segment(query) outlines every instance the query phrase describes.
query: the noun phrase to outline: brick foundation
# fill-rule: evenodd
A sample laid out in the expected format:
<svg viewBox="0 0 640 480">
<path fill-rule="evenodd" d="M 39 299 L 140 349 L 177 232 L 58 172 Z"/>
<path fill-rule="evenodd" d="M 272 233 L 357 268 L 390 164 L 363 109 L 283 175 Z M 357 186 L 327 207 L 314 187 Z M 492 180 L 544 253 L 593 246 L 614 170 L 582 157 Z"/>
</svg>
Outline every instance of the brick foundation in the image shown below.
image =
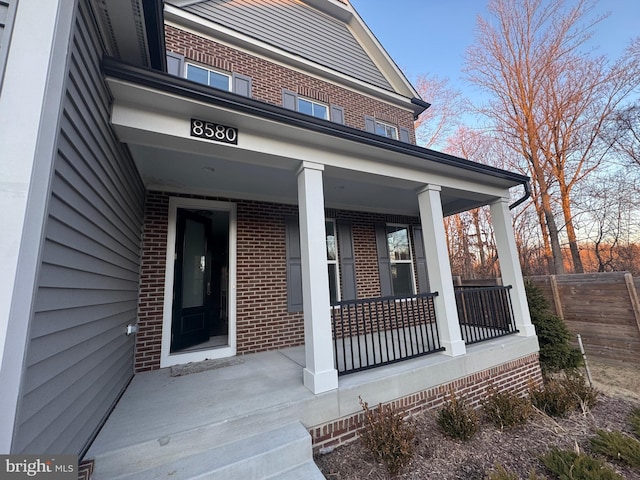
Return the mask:
<svg viewBox="0 0 640 480">
<path fill-rule="evenodd" d="M 542 375 L 539 364 L 539 355 L 536 353 L 441 385 L 404 397 L 387 402 L 409 415 L 413 415 L 442 406 L 452 390 L 459 396 L 464 396 L 473 406 L 478 407 L 481 400 L 487 396 L 488 389 L 493 388 L 499 391 L 509 391 L 518 395 L 524 395 L 531 384 L 542 385 Z M 331 422 L 313 427 L 309 431 L 312 437 L 313 447 L 316 451 L 322 448 L 333 447 L 348 443 L 356 439 L 358 431 L 363 425 L 364 415 L 362 411 Z"/>
</svg>

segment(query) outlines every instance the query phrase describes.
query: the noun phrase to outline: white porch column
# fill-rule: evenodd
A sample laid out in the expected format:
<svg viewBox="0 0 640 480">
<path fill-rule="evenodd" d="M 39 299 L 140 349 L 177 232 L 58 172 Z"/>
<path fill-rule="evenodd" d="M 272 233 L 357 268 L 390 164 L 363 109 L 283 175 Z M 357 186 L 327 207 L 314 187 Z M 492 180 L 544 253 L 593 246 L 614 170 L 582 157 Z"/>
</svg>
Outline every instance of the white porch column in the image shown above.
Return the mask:
<svg viewBox="0 0 640 480">
<path fill-rule="evenodd" d="M 531 322 L 526 295 L 512 223 L 512 218 L 509 210 L 507 198 L 502 198 L 490 205 L 491 216 L 495 237 L 503 284 L 513 286 L 510 293 L 515 321 L 520 336 L 535 336 L 535 329 Z"/>
<path fill-rule="evenodd" d="M 446 239 L 440 192 L 442 187 L 434 185 L 428 185 L 418 194 L 418 198 L 430 288 L 439 293 L 434 299 L 436 318 L 442 346 L 446 349 L 445 354 L 452 356 L 458 356 L 466 353 L 466 347 L 461 335 Z"/>
<path fill-rule="evenodd" d="M 331 330 L 330 299 L 327 263 L 323 184 L 322 172 L 325 168 L 321 165 L 304 161 L 298 172 L 298 195 L 302 274 L 306 367 L 303 372 L 305 386 L 315 394 L 338 388 L 337 370 L 335 368 Z"/>
</svg>

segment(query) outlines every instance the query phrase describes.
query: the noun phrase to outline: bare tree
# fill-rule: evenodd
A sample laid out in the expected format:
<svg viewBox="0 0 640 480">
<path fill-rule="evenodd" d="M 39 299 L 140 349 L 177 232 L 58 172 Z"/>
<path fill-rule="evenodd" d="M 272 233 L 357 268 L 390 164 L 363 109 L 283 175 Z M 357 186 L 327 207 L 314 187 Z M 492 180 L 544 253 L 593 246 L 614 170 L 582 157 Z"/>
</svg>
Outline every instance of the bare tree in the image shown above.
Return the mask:
<svg viewBox="0 0 640 480">
<path fill-rule="evenodd" d="M 610 68 L 603 57 L 594 58 L 583 52 L 594 28 L 604 17 L 589 19 L 595 3 L 588 0 L 577 0 L 569 7 L 564 0 L 490 0 L 488 8 L 493 20 L 479 18 L 476 42 L 467 51 L 467 72 L 471 80 L 492 94 L 492 99 L 482 111 L 493 120 L 500 138 L 526 161 L 536 194 L 534 203 L 548 235 L 554 273 L 564 273 L 565 269 L 554 205 L 554 195 L 558 197 L 569 243 L 574 270 L 580 272 L 582 267 L 571 208 L 571 193 L 576 184 L 599 165 L 607 149 L 599 140 L 602 128 L 611 118 L 616 108 L 639 82 L 636 58 L 630 54 Z"/>
<path fill-rule="evenodd" d="M 415 125 L 417 140 L 419 144 L 427 148 L 431 148 L 442 143 L 446 138 L 460 122 L 460 118 L 464 109 L 461 93 L 449 86 L 448 80 L 432 75 L 419 75 L 415 81 L 416 89 L 425 100 L 432 104 L 416 121 Z"/>
<path fill-rule="evenodd" d="M 606 141 L 610 142 L 614 150 L 624 158 L 640 166 L 640 102 L 617 111 L 612 123 L 604 136 Z"/>
</svg>

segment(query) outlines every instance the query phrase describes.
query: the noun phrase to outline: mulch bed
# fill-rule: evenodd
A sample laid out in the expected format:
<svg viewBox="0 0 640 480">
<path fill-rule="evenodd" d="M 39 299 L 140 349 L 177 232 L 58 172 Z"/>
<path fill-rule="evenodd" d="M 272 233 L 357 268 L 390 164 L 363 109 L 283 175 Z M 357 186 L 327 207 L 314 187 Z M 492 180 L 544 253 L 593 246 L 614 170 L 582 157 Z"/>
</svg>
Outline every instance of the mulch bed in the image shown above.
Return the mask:
<svg viewBox="0 0 640 480">
<path fill-rule="evenodd" d="M 479 431 L 473 439 L 467 442 L 454 441 L 442 435 L 436 423 L 436 412 L 427 412 L 413 419 L 417 431 L 416 452 L 410 464 L 396 479 L 481 480 L 499 464 L 503 465 L 507 470 L 518 474 L 521 479 L 527 479 L 530 471 L 535 470 L 540 478 L 545 478 L 545 468 L 537 458 L 554 446 L 564 449 L 577 449 L 589 452 L 589 439 L 594 436 L 596 429 L 630 431 L 628 416 L 632 408 L 640 404 L 626 399 L 600 395 L 598 402 L 590 412 L 576 412 L 569 417 L 560 419 L 551 418 L 539 412 L 523 427 L 502 431 L 487 423 L 483 423 Z M 375 480 L 391 478 L 382 464 L 378 464 L 371 454 L 357 441 L 338 448 L 329 453 L 315 455 L 315 461 L 328 480 Z M 609 463 L 626 480 L 640 479 L 640 472 L 618 463 Z"/>
</svg>

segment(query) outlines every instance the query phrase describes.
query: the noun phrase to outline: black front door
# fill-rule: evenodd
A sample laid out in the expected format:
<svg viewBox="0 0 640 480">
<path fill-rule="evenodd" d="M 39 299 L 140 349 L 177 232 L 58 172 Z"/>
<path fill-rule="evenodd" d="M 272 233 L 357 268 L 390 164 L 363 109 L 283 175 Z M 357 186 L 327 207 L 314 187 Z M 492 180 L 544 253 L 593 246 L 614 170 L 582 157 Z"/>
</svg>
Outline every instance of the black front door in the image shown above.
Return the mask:
<svg viewBox="0 0 640 480">
<path fill-rule="evenodd" d="M 212 270 L 213 246 L 211 222 L 210 217 L 199 214 L 195 212 L 183 209 L 178 209 L 177 213 L 173 311 L 172 325 L 171 352 L 175 352 L 208 341 L 215 307 L 219 310 L 219 306 L 215 305 L 212 296 Z"/>
</svg>

